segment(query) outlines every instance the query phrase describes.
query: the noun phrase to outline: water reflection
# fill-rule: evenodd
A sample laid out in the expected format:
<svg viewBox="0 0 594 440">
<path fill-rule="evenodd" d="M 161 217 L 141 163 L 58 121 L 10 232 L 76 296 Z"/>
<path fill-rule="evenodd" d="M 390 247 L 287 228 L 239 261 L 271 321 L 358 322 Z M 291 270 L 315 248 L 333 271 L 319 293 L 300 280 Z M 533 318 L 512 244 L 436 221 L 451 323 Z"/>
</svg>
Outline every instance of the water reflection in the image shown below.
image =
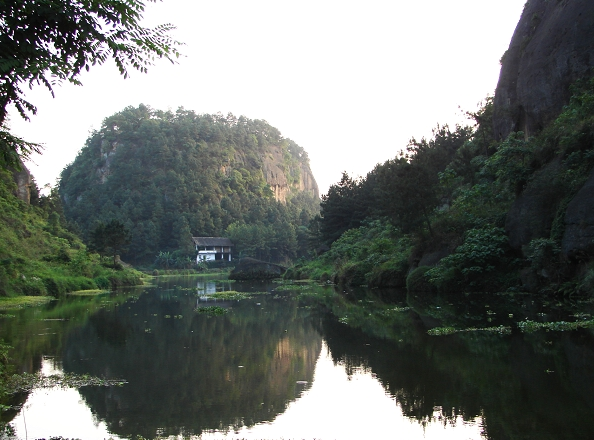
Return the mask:
<svg viewBox="0 0 594 440">
<path fill-rule="evenodd" d="M 591 331 L 521 333 L 515 329 L 510 335 L 476 331 L 439 337 L 427 335 L 427 330 L 437 325 L 470 325 L 478 323 L 479 327 L 494 321 L 494 315 L 521 318 L 520 309 L 531 315 L 535 311 L 522 306 L 505 315 L 494 302 L 488 308 L 497 312 L 485 313 L 484 300 L 474 308 L 468 298 L 423 297 L 421 308 L 419 298 L 403 300 L 402 304 L 411 308 L 390 320 L 390 331 L 379 327 L 356 292 L 350 292 L 356 299 L 333 301 L 331 308 L 334 319 L 323 320 L 322 333 L 336 364 L 343 365 L 348 375 L 360 369 L 373 372 L 388 392 L 393 396 L 405 415 L 424 425 L 435 422 L 452 423 L 458 420 L 472 421 L 482 417 L 485 437 L 491 439 L 533 438 L 538 439 L 589 439 L 594 428 L 594 421 L 590 416 L 594 410 L 594 336 Z M 342 324 L 341 319 L 347 312 L 351 325 Z M 368 317 L 356 323 L 356 315 Z"/>
<path fill-rule="evenodd" d="M 209 295 L 219 292 L 231 291 L 231 282 L 227 280 L 211 280 L 202 278 L 198 279 L 196 287 L 198 296 L 201 297 L 206 297 Z"/>
<path fill-rule="evenodd" d="M 173 288 L 168 291 L 146 294 L 112 311 L 101 311 L 93 315 L 86 324 L 71 332 L 66 340 L 63 360 L 66 371 L 109 377 L 124 377 L 130 382 L 123 387 L 106 389 L 81 389 L 81 395 L 101 420 L 105 420 L 110 431 L 120 436 L 142 435 L 146 437 L 199 434 L 205 430 L 234 430 L 263 421 L 271 421 L 306 388 L 300 381 L 310 384 L 321 345 L 321 338 L 307 312 L 297 308 L 297 303 L 284 296 L 258 298 L 258 305 L 253 301 L 234 301 L 230 314 L 215 317 L 194 313 L 196 297 L 186 290 Z"/>
<path fill-rule="evenodd" d="M 62 360 L 64 371 L 129 380 L 122 388 L 81 388 L 80 393 L 98 423 L 104 423 L 109 432 L 120 437 L 194 435 L 241 438 L 357 438 L 361 437 L 531 439 L 589 439 L 594 429 L 594 335 L 592 331 L 522 333 L 515 327 L 510 335 L 476 331 L 438 337 L 426 334 L 433 326 L 467 326 L 510 325 L 526 317 L 562 319 L 567 313 L 555 301 L 548 304 L 526 297 L 510 298 L 492 297 L 486 308 L 484 298 L 431 296 L 409 297 L 402 293 L 361 290 L 336 293 L 333 288 L 307 286 L 284 292 L 274 284 L 229 283 L 206 280 L 164 278 L 157 287 L 130 296 L 74 299 L 19 313 L 10 321 L 3 320 L 0 335 L 16 348 L 13 355 L 22 370 L 36 371 L 46 354 Z M 270 292 L 250 300 L 216 302 L 230 312 L 218 317 L 194 312 L 199 297 L 225 290 Z"/>
</svg>

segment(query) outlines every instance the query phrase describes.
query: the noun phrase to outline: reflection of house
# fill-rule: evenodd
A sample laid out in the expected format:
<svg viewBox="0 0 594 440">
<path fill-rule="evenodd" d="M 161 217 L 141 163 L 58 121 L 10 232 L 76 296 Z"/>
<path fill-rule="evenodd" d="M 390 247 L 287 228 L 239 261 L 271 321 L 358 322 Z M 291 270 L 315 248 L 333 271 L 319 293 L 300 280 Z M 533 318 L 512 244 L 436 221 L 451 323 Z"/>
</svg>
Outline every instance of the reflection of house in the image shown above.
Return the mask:
<svg viewBox="0 0 594 440">
<path fill-rule="evenodd" d="M 229 238 L 215 237 L 192 237 L 197 253 L 197 262 L 204 261 L 231 261 L 231 249 L 233 245 Z"/>
</svg>

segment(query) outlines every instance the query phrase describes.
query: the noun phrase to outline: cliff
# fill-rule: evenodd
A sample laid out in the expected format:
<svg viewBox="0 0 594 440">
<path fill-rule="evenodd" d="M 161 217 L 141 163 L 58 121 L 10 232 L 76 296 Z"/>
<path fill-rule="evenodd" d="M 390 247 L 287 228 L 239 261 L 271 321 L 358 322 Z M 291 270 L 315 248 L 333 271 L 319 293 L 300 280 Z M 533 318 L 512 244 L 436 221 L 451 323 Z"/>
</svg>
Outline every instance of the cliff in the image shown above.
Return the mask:
<svg viewBox="0 0 594 440">
<path fill-rule="evenodd" d="M 263 156 L 263 173 L 266 181 L 273 193 L 276 200 L 285 203 L 292 192 L 305 192 L 319 200 L 319 192 L 317 184 L 308 163 L 302 162 L 298 162 L 293 165 L 292 170 L 288 170 L 284 158 L 282 148 L 276 145 L 271 145 Z M 290 174 L 298 176 L 298 178 L 290 181 Z"/>
<path fill-rule="evenodd" d="M 30 203 L 31 197 L 31 193 L 32 177 L 29 171 L 21 160 L 19 171 L 13 168 L 12 173 L 13 179 L 16 185 L 15 193 L 14 195 L 26 203 Z"/>
<path fill-rule="evenodd" d="M 512 131 L 522 131 L 528 136 L 533 135 L 554 119 L 568 102 L 571 95 L 570 87 L 576 80 L 591 77 L 594 64 L 594 4 L 591 0 L 529 0 L 526 4 L 522 15 L 511 40 L 509 48 L 503 56 L 501 72 L 494 99 L 494 116 L 493 121 L 494 133 L 497 139 L 505 139 Z"/>
</svg>

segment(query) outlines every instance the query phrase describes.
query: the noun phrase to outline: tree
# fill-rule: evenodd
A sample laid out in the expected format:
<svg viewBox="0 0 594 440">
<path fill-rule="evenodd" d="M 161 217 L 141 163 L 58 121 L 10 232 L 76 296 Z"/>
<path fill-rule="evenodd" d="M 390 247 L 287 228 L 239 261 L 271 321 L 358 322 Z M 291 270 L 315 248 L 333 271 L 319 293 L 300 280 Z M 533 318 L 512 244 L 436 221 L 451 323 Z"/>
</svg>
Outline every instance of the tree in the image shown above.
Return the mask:
<svg viewBox="0 0 594 440">
<path fill-rule="evenodd" d="M 105 239 L 106 235 L 105 228 L 105 224 L 100 221 L 90 233 L 89 240 L 89 249 L 93 252 L 98 253 L 102 258 L 105 254 L 106 250 L 106 244 Z"/>
<path fill-rule="evenodd" d="M 18 166 L 18 159 L 40 149 L 39 145 L 30 143 L 11 135 L 5 125 L 9 105 L 14 105 L 21 116 L 25 119 L 36 112 L 36 106 L 24 98 L 23 86 L 44 85 L 53 96 L 53 86 L 65 80 L 80 85 L 79 74 L 93 65 L 105 63 L 109 58 L 113 59 L 122 75 L 127 78 L 129 67 L 144 73 L 157 57 L 172 61 L 180 55 L 176 47 L 181 45 L 167 34 L 175 27 L 170 24 L 160 25 L 153 29 L 142 27 L 140 23 L 146 0 L 0 0 L 0 159 L 7 165 Z"/>
<path fill-rule="evenodd" d="M 367 203 L 360 198 L 362 183 L 361 179 L 353 179 L 344 171 L 339 182 L 330 186 L 328 193 L 322 196 L 321 207 L 320 230 L 321 238 L 324 243 L 329 245 L 341 236 L 346 230 L 360 226 L 361 222 L 366 216 Z"/>
<path fill-rule="evenodd" d="M 407 153 L 398 158 L 386 162 L 375 170 L 378 184 L 379 200 L 382 200 L 382 214 L 391 218 L 393 223 L 406 232 L 412 231 L 421 224 L 425 222 L 430 235 L 433 236 L 430 216 L 442 200 L 444 189 L 440 186 L 439 173 L 443 172 L 458 150 L 472 137 L 472 129 L 468 127 L 456 126 L 455 131 L 451 131 L 447 125 L 437 127 L 433 132 L 433 139 L 428 140 L 424 138 L 419 141 L 413 138 L 407 147 Z"/>
<path fill-rule="evenodd" d="M 113 255 L 113 261 L 114 269 L 116 266 L 116 258 L 119 252 L 123 251 L 125 247 L 130 243 L 130 232 L 120 220 L 112 219 L 106 224 L 100 222 L 91 233 L 90 240 L 90 246 L 92 250 L 100 254 L 101 256 L 108 251 Z"/>
</svg>

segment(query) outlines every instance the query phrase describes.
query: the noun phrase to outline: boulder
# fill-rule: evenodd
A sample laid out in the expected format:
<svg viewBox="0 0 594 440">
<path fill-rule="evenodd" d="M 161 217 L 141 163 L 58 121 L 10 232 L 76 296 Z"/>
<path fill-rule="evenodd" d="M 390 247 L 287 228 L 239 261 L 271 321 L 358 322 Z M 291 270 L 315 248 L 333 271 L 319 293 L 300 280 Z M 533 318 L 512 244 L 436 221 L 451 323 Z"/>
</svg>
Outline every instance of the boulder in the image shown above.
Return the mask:
<svg viewBox="0 0 594 440">
<path fill-rule="evenodd" d="M 258 280 L 279 278 L 288 270 L 284 267 L 276 264 L 264 262 L 256 259 L 248 258 L 242 258 L 232 272 L 230 273 L 229 278 L 235 280 Z"/>
<path fill-rule="evenodd" d="M 507 51 L 502 58 L 502 67 L 494 98 L 494 108 L 493 125 L 495 136 L 499 139 L 505 139 L 512 131 L 523 131 L 527 136 L 532 135 L 556 118 L 571 96 L 570 85 L 579 79 L 591 77 L 594 66 L 594 2 L 590 0 L 530 0 L 526 4 Z"/>
</svg>

